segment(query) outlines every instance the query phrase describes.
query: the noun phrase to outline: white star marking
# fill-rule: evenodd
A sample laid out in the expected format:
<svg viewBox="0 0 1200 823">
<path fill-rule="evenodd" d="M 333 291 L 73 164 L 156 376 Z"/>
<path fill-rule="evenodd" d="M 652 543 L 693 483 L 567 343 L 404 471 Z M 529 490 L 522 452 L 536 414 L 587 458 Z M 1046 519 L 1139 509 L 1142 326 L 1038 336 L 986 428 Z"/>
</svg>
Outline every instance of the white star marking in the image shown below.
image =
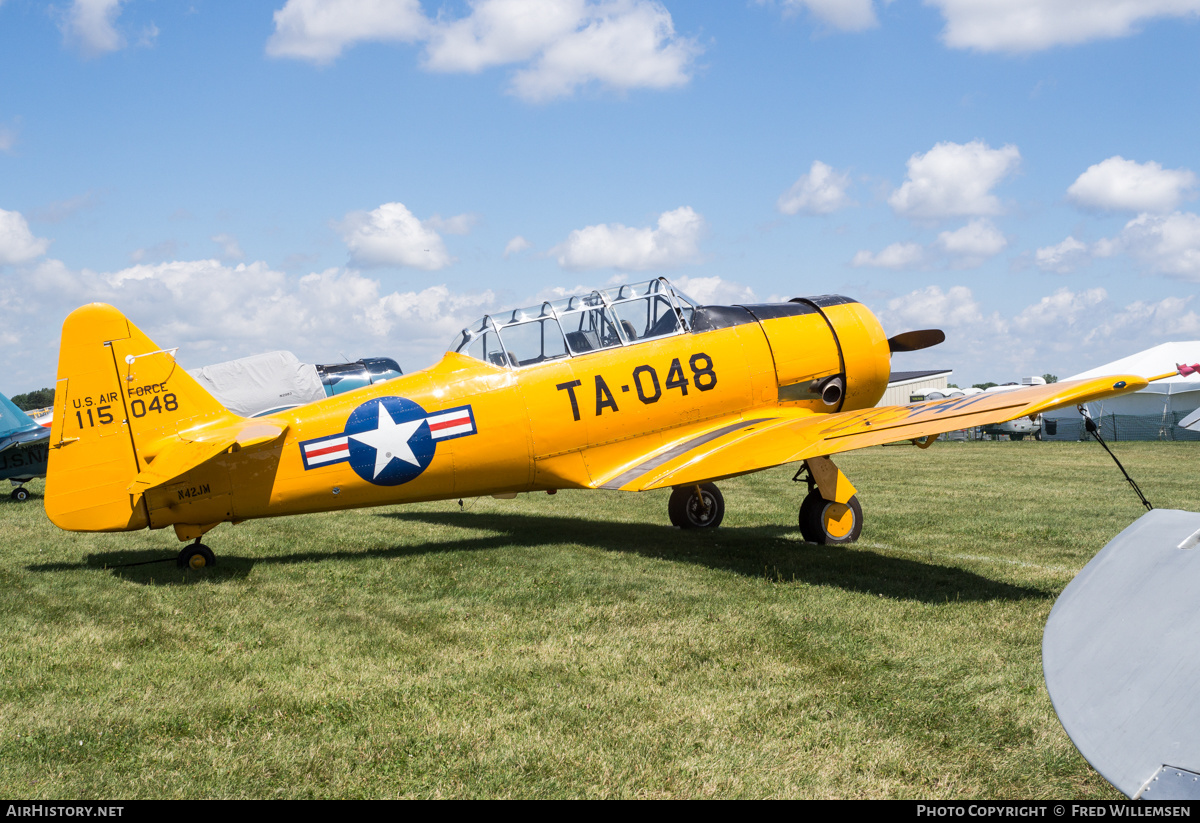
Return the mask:
<svg viewBox="0 0 1200 823">
<path fill-rule="evenodd" d="M 376 450 L 376 457 L 373 478 L 377 478 L 393 459 L 398 459 L 417 466 L 421 465 L 407 442 L 424 422 L 424 418 L 397 424 L 383 404 L 379 404 L 378 424 L 376 430 L 350 435 L 350 438 Z"/>
</svg>

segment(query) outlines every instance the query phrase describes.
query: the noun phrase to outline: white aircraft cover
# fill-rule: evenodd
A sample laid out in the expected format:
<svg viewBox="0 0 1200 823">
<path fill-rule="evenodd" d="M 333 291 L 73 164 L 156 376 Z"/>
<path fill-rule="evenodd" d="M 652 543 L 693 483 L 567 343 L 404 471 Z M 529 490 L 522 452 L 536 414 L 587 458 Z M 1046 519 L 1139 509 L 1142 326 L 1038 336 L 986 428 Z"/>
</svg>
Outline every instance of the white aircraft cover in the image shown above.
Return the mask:
<svg viewBox="0 0 1200 823">
<path fill-rule="evenodd" d="M 283 406 L 300 405 L 326 398 L 323 385 L 314 365 L 302 363 L 289 351 L 276 351 L 207 366 L 189 371 L 222 405 L 239 416 L 250 417 L 257 413 Z"/>
</svg>

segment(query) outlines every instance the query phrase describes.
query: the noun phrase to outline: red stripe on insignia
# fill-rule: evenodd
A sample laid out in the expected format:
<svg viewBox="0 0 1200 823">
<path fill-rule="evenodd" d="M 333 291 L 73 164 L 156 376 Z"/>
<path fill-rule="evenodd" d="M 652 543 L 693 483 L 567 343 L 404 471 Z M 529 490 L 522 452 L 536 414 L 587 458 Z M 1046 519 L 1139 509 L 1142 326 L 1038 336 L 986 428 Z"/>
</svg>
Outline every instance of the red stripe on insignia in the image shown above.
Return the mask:
<svg viewBox="0 0 1200 823">
<path fill-rule="evenodd" d="M 435 423 L 430 423 L 430 428 L 433 432 L 448 428 L 464 425 L 470 422 L 470 416 L 466 414 Z"/>
<path fill-rule="evenodd" d="M 306 450 L 306 456 L 312 458 L 344 450 L 348 450 L 348 443 L 343 443 L 338 445 Z"/>
</svg>

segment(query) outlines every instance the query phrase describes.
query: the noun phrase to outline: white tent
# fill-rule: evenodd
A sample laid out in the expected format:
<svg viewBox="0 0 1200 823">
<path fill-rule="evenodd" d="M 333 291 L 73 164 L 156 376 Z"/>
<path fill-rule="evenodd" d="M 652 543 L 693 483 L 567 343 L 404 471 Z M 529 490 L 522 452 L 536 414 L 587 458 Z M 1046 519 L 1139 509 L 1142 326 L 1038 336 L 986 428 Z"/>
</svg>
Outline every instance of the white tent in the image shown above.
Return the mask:
<svg viewBox="0 0 1200 823">
<path fill-rule="evenodd" d="M 1178 427 L 1181 420 L 1200 406 L 1200 374 L 1192 374 L 1186 377 L 1177 376 L 1153 382 L 1141 391 L 1087 404 L 1088 413 L 1101 424 L 1101 435 L 1108 439 L 1131 440 L 1164 439 L 1169 440 L 1200 439 L 1197 434 Z M 1114 374 L 1133 374 L 1150 377 L 1174 371 L 1177 365 L 1200 363 L 1200 340 L 1166 343 L 1086 371 L 1065 379 L 1078 379 Z M 1065 408 L 1045 413 L 1043 419 L 1056 421 L 1059 430 L 1051 439 L 1079 439 L 1083 420 L 1075 408 Z"/>
</svg>

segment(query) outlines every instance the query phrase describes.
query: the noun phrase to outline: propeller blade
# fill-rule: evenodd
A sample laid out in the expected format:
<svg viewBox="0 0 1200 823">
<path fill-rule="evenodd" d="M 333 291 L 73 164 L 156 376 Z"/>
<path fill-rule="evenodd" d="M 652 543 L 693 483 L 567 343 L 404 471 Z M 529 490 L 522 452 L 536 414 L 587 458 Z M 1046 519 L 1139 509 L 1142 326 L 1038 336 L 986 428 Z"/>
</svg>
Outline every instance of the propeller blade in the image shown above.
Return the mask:
<svg viewBox="0 0 1200 823">
<path fill-rule="evenodd" d="M 945 341 L 945 333 L 939 329 L 927 329 L 925 330 L 915 330 L 899 334 L 889 338 L 888 343 L 891 352 L 910 352 L 930 347 Z"/>
</svg>

